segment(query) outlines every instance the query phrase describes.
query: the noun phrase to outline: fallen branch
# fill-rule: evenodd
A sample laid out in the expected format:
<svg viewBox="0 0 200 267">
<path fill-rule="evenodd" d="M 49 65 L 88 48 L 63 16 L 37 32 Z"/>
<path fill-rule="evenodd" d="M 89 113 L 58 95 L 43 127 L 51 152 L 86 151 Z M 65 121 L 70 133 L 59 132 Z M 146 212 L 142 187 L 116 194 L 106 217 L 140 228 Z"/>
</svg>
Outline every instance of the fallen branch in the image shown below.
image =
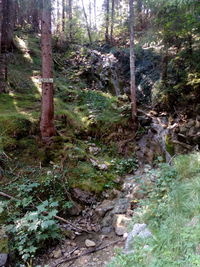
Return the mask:
<svg viewBox="0 0 200 267">
<path fill-rule="evenodd" d="M 9 199 L 16 200 L 18 199 L 15 198 L 14 197 L 2 192 L 0 192 L 0 196 L 2 196 Z"/>
<path fill-rule="evenodd" d="M 82 232 L 91 233 L 93 233 L 87 230 L 77 226 L 63 218 L 59 216 L 55 215 L 56 216 L 52 216 L 56 219 L 69 225 L 75 229 L 80 231 Z M 3 192 L 0 192 L 0 196 L 7 198 L 12 200 L 19 201 L 19 200 L 10 195 L 7 194 Z M 48 212 L 45 211 L 42 213 L 48 215 Z"/>
<path fill-rule="evenodd" d="M 82 254 L 75 256 L 74 256 L 70 258 L 66 258 L 66 257 L 62 259 L 58 262 L 51 266 L 52 267 L 58 267 L 60 264 L 72 261 L 84 256 L 85 256 L 89 254 L 94 253 L 98 251 L 102 250 L 108 247 L 123 241 L 125 239 L 119 239 L 117 240 L 116 240 L 112 242 L 101 247 L 98 247 L 94 248 L 82 253 Z"/>
</svg>

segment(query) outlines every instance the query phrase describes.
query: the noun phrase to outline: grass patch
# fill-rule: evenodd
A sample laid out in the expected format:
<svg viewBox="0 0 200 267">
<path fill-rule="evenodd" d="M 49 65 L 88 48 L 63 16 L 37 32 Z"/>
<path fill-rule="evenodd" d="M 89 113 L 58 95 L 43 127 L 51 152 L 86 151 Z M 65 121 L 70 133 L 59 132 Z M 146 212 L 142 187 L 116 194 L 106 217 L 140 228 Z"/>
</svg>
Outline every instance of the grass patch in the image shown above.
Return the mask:
<svg viewBox="0 0 200 267">
<path fill-rule="evenodd" d="M 112 266 L 141 267 L 145 266 L 152 267 L 171 267 L 200 266 L 200 256 L 199 252 L 200 242 L 199 243 L 200 232 L 200 153 L 186 155 L 181 155 L 174 160 L 173 166 L 169 166 L 165 165 L 160 167 L 158 178 L 151 193 L 149 193 L 149 198 L 144 201 L 141 207 L 138 211 L 139 216 L 133 220 L 145 221 L 151 229 L 154 237 L 144 242 L 138 239 L 134 243 L 134 247 L 135 253 L 128 256 L 121 254 L 108 266 Z M 150 189 L 146 188 L 147 192 Z"/>
</svg>

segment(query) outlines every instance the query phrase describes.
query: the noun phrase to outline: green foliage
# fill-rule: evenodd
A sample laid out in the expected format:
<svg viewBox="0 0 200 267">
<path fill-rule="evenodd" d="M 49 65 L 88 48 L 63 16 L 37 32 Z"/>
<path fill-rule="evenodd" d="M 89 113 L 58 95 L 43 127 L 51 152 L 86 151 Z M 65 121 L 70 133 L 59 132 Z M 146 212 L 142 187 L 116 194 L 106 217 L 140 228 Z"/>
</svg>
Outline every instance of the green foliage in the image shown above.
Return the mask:
<svg viewBox="0 0 200 267">
<path fill-rule="evenodd" d="M 27 212 L 24 216 L 15 218 L 14 224 L 10 224 L 6 227 L 8 232 L 11 236 L 13 240 L 12 245 L 13 245 L 13 249 L 22 259 L 26 263 L 31 262 L 35 255 L 38 250 L 43 248 L 44 245 L 47 246 L 47 241 L 54 240 L 58 240 L 60 237 L 60 232 L 57 223 L 54 218 L 57 213 L 56 208 L 58 204 L 57 202 L 51 202 L 45 201 L 36 207 L 36 211 L 31 212 Z M 23 207 L 27 207 L 32 203 L 26 200 L 28 199 L 23 199 L 19 204 L 17 200 L 16 206 L 23 205 Z"/>
<path fill-rule="evenodd" d="M 116 172 L 118 175 L 122 175 L 132 173 L 136 170 L 138 165 L 137 163 L 137 159 L 133 156 L 133 157 L 122 159 L 112 160 L 112 164 L 113 162 L 115 167 Z"/>
<path fill-rule="evenodd" d="M 109 266 L 120 266 L 133 267 L 131 266 L 166 267 L 199 266 L 200 259 L 199 254 L 199 249 L 200 219 L 199 215 L 200 199 L 200 182 L 199 153 L 178 156 L 171 167 L 166 164 L 160 165 L 158 170 L 153 170 L 147 174 L 151 177 L 156 177 L 155 181 L 150 185 L 145 184 L 143 189 L 148 192 L 148 198 L 142 202 L 136 213 L 138 216 L 134 217 L 134 221 L 145 221 L 153 233 L 153 237 L 144 241 L 139 238 L 134 241 L 134 254 L 124 255 L 121 252 Z"/>
</svg>

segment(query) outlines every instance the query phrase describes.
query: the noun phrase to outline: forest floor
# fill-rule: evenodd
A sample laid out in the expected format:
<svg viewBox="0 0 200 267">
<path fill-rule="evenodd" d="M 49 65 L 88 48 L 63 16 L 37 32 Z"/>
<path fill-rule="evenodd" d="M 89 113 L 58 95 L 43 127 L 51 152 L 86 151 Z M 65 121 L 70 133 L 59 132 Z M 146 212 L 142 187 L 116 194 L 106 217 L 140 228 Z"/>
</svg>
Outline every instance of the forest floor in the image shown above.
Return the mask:
<svg viewBox="0 0 200 267">
<path fill-rule="evenodd" d="M 136 180 L 143 170 L 145 166 L 140 169 L 138 169 L 134 175 L 128 175 L 123 178 L 123 183 L 121 187 L 121 191 L 118 191 L 118 195 L 117 198 L 110 200 L 109 197 L 98 204 L 95 208 L 87 209 L 86 213 L 91 214 L 95 217 L 96 214 L 101 214 L 103 215 L 97 218 L 98 231 L 89 233 L 83 233 L 71 240 L 67 239 L 47 255 L 45 256 L 49 259 L 43 261 L 49 266 L 54 267 L 58 266 L 63 267 L 83 267 L 81 266 L 96 267 L 107 266 L 120 251 L 124 249 L 125 241 L 129 231 L 133 213 L 131 203 L 133 195 L 141 197 L 139 185 Z M 75 223 L 82 220 L 84 215 L 84 210 L 82 215 L 75 219 L 74 222 L 77 226 L 79 224 Z M 125 222 L 117 222 L 114 218 L 120 216 L 122 216 Z M 93 246 L 87 248 L 87 240 L 94 242 Z"/>
<path fill-rule="evenodd" d="M 174 118 L 165 113 L 139 111 L 139 127 L 136 138 L 133 132 L 130 114 L 130 104 L 127 96 L 116 97 L 110 94 L 89 88 L 77 69 L 70 66 L 68 59 L 73 51 L 68 51 L 63 57 L 67 67 L 56 63 L 55 80 L 55 122 L 57 134 L 47 146 L 42 143 L 39 137 L 39 121 L 41 92 L 39 83 L 40 59 L 39 38 L 24 34 L 16 37 L 17 50 L 11 56 L 9 78 L 9 93 L 1 94 L 0 119 L 0 190 L 17 198 L 17 203 L 8 202 L 1 198 L 1 225 L 7 224 L 12 225 L 11 244 L 20 262 L 24 255 L 33 258 L 37 255 L 41 265 L 47 264 L 51 267 L 80 267 L 84 266 L 98 267 L 108 265 L 114 257 L 118 257 L 125 244 L 123 237 L 130 229 L 126 224 L 123 234 L 116 235 L 116 215 L 123 215 L 129 223 L 148 222 L 158 238 L 152 241 L 157 249 L 151 259 L 153 264 L 146 263 L 145 253 L 141 255 L 141 243 L 137 252 L 139 257 L 135 259 L 124 256 L 123 261 L 109 266 L 129 267 L 136 266 L 143 267 L 168 266 L 173 267 L 189 265 L 175 265 L 176 259 L 182 260 L 183 264 L 187 263 L 186 256 L 191 257 L 191 262 L 198 260 L 198 255 L 190 251 L 191 247 L 187 241 L 189 237 L 193 247 L 198 248 L 198 241 L 195 236 L 199 236 L 200 230 L 196 226 L 195 235 L 188 236 L 186 224 L 190 222 L 199 211 L 199 186 L 197 174 L 199 174 L 199 154 L 181 158 L 174 162 L 170 159 L 170 166 L 163 163 L 169 156 L 189 152 L 199 141 L 199 112 L 196 108 L 191 118 L 184 114 Z M 58 224 L 57 220 L 52 221 L 62 229 L 62 236 L 56 239 L 51 235 L 55 229 L 50 225 L 47 237 L 52 239 L 52 244 L 39 239 L 42 230 L 33 228 L 28 231 L 29 224 L 18 230 L 18 221 L 27 222 L 28 215 L 39 209 L 43 204 L 46 212 L 52 211 L 52 207 L 57 207 L 59 215 L 83 230 L 71 228 L 66 224 Z M 146 209 L 143 217 L 139 218 L 134 212 L 143 205 Z M 12 241 L 21 235 L 25 242 L 24 248 L 20 240 Z M 171 244 L 176 243 L 175 250 L 171 245 L 163 248 L 162 244 Z M 45 216 L 41 217 L 41 211 L 36 215 L 45 222 Z M 179 182 L 178 177 L 182 177 L 185 188 Z M 137 183 L 137 177 L 141 170 L 140 183 Z M 142 261 L 144 265 L 137 265 L 137 260 Z M 153 168 L 146 166 L 142 164 L 152 164 Z M 194 183 L 187 180 L 191 176 Z M 140 205 L 140 200 L 148 202 Z M 160 259 L 160 252 L 165 260 Z M 34 219 L 30 222 L 36 226 Z M 90 245 L 85 243 L 88 238 Z M 186 207 L 181 206 L 185 201 Z M 185 200 L 179 199 L 183 195 Z M 169 256 L 173 255 L 173 262 Z M 170 229 L 170 234 L 165 230 Z M 195 193 L 197 198 L 193 199 Z M 177 219 L 176 224 L 172 223 Z M 181 219 L 177 218 L 177 213 Z"/>
</svg>

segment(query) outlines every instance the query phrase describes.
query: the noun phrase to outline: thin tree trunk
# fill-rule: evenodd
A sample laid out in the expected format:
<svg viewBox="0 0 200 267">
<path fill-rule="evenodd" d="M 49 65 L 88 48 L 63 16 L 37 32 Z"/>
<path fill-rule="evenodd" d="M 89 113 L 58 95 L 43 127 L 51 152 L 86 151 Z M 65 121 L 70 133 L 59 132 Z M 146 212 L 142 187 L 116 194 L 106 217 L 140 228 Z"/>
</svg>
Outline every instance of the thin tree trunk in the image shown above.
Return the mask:
<svg viewBox="0 0 200 267">
<path fill-rule="evenodd" d="M 137 113 L 136 96 L 136 91 L 135 72 L 135 60 L 134 41 L 134 8 L 133 4 L 134 0 L 129 0 L 130 14 L 130 84 L 131 100 L 132 114 L 132 118 L 135 128 L 136 128 Z"/>
<path fill-rule="evenodd" d="M 3 5 L 3 8 L 2 13 L 3 11 L 2 29 L 2 39 L 1 48 L 3 52 L 7 52 L 11 48 L 13 37 L 13 24 L 14 26 L 12 19 L 13 13 L 12 15 L 13 10 L 12 1 L 10 0 L 4 0 L 2 1 Z"/>
<path fill-rule="evenodd" d="M 5 67 L 4 60 L 4 54 L 3 56 L 1 47 L 2 39 L 2 30 L 3 14 L 3 0 L 0 0 L 0 93 L 4 92 L 5 90 L 5 76 L 4 71 L 5 73 L 4 65 Z"/>
<path fill-rule="evenodd" d="M 73 38 L 72 30 L 73 32 L 73 24 L 72 19 L 73 21 L 72 8 L 73 2 L 72 1 L 74 0 L 69 0 L 69 37 L 71 42 Z"/>
<path fill-rule="evenodd" d="M 106 24 L 105 39 L 106 43 L 109 43 L 109 11 L 110 13 L 109 6 L 109 0 L 106 0 Z"/>
<path fill-rule="evenodd" d="M 92 28 L 92 7 L 91 0 L 89 0 L 89 23 L 90 31 Z"/>
<path fill-rule="evenodd" d="M 82 0 L 82 4 L 84 16 L 86 21 L 86 26 L 87 30 L 90 43 L 92 43 L 92 39 L 89 25 L 87 16 L 84 4 L 83 0 Z"/>
<path fill-rule="evenodd" d="M 32 23 L 34 32 L 37 33 L 39 32 L 39 11 L 38 2 L 34 0 L 32 0 Z"/>
<path fill-rule="evenodd" d="M 51 33 L 51 0 L 43 0 L 42 21 L 42 33 L 41 37 L 42 59 L 42 104 L 41 115 L 40 128 L 42 139 L 46 140 L 47 139 L 55 134 L 54 121 L 54 115 L 53 92 L 53 74 L 52 67 L 53 69 L 52 60 L 52 56 Z"/>
<path fill-rule="evenodd" d="M 137 0 L 137 12 L 140 14 L 142 11 L 142 0 Z"/>
<path fill-rule="evenodd" d="M 59 0 L 57 0 L 57 26 L 56 30 L 57 34 L 59 33 L 60 29 L 60 11 Z"/>
<path fill-rule="evenodd" d="M 3 0 L 0 0 L 0 52 L 1 54 L 1 49 L 2 35 L 2 28 L 3 14 Z"/>
<path fill-rule="evenodd" d="M 111 19 L 111 25 L 110 38 L 112 44 L 113 42 L 113 36 L 114 24 L 115 10 L 115 0 L 112 0 L 112 4 Z"/>
<path fill-rule="evenodd" d="M 96 0 L 94 0 L 94 4 L 93 2 L 94 6 L 94 27 L 96 31 L 97 29 L 97 11 L 96 4 Z"/>
<path fill-rule="evenodd" d="M 62 30 L 64 33 L 65 29 L 65 0 L 62 0 Z"/>
</svg>

